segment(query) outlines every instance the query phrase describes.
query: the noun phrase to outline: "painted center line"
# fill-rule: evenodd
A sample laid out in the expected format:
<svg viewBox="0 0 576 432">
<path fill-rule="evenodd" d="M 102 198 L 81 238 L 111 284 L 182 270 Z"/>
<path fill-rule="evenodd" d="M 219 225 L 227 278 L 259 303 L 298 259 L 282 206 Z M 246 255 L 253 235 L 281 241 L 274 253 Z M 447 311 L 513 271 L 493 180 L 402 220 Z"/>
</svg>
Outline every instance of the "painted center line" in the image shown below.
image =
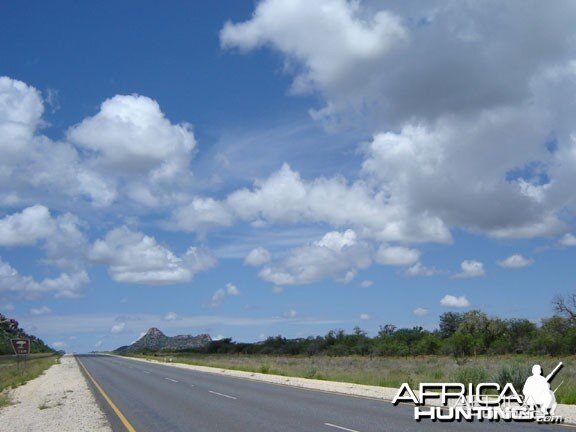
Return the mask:
<svg viewBox="0 0 576 432">
<path fill-rule="evenodd" d="M 329 423 L 324 423 L 324 425 L 341 430 L 347 431 L 350 432 L 359 432 L 359 431 L 352 429 L 344 427 Z"/>
<path fill-rule="evenodd" d="M 213 391 L 209 391 L 209 393 L 210 393 L 224 397 L 231 399 L 237 399 L 236 397 L 220 393 Z"/>
<path fill-rule="evenodd" d="M 178 381 L 170 378 L 166 378 L 166 376 L 164 379 L 172 382 L 176 382 L 174 383 L 180 382 Z"/>
</svg>

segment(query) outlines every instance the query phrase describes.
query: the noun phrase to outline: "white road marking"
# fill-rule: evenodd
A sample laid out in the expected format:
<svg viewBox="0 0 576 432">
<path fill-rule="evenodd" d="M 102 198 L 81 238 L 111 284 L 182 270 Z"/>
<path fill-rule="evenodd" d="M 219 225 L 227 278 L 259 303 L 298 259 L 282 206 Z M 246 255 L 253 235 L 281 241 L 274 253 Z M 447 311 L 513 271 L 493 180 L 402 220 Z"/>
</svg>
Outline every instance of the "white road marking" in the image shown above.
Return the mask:
<svg viewBox="0 0 576 432">
<path fill-rule="evenodd" d="M 166 377 L 163 379 L 168 380 L 172 382 L 176 382 L 175 383 L 180 382 L 178 381 L 170 378 L 166 378 Z"/>
<path fill-rule="evenodd" d="M 209 393 L 210 393 L 224 397 L 231 399 L 237 399 L 236 397 L 220 393 L 213 391 L 209 391 Z"/>
<path fill-rule="evenodd" d="M 149 374 L 152 373 L 146 370 L 142 370 L 143 373 Z"/>
<path fill-rule="evenodd" d="M 351 432 L 359 432 L 359 431 L 352 429 L 344 427 L 329 423 L 324 423 L 324 425 L 335 428 L 346 431 Z"/>
</svg>

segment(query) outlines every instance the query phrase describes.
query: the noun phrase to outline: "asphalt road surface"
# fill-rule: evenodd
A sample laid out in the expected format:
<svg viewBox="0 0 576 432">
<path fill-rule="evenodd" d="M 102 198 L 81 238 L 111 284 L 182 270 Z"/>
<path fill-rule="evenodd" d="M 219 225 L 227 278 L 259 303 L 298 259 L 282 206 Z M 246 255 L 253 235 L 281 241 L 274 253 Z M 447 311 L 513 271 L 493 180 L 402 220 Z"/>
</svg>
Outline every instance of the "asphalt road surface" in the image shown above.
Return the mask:
<svg viewBox="0 0 576 432">
<path fill-rule="evenodd" d="M 329 432 L 350 431 L 354 432 L 451 431 L 552 431 L 571 430 L 564 426 L 498 422 L 438 423 L 425 420 L 419 423 L 413 419 L 413 408 L 405 405 L 394 406 L 390 403 L 364 398 L 333 394 L 212 374 L 109 356 L 77 356 L 79 360 L 110 400 L 118 412 L 114 411 L 95 386 L 91 386 L 108 416 L 115 431 L 134 430 L 138 432 L 282 432 L 312 431 Z M 118 411 L 134 429 L 126 428 L 119 418 Z"/>
</svg>

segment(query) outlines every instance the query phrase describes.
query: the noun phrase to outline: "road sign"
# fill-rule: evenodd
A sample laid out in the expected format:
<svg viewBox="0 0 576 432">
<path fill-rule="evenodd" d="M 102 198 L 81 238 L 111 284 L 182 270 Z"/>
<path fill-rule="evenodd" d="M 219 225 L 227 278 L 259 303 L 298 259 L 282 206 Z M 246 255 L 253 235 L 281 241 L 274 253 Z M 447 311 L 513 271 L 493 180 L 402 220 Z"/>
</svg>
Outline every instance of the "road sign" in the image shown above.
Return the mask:
<svg viewBox="0 0 576 432">
<path fill-rule="evenodd" d="M 26 355 L 30 354 L 30 340 L 26 339 L 11 339 L 11 343 L 15 354 L 20 355 Z"/>
</svg>

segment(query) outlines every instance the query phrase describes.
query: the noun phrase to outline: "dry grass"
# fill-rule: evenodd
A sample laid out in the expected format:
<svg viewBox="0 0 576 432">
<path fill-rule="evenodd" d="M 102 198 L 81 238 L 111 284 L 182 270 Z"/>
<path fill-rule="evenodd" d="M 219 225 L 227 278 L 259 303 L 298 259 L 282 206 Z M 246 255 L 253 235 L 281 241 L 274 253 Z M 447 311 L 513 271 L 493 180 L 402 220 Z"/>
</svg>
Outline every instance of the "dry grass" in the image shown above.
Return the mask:
<svg viewBox="0 0 576 432">
<path fill-rule="evenodd" d="M 59 360 L 59 355 L 51 354 L 38 354 L 30 356 L 26 363 L 18 365 L 16 357 L 12 355 L 0 356 L 0 392 L 6 389 L 18 387 L 30 380 L 34 379 Z M 6 395 L 0 393 L 0 407 L 11 403 Z"/>
<path fill-rule="evenodd" d="M 410 357 L 362 357 L 358 356 L 336 357 L 327 357 L 323 356 L 307 357 L 252 355 L 187 354 L 166 356 L 148 357 L 160 360 L 178 362 L 190 364 L 287 376 L 292 376 L 389 387 L 397 387 L 406 382 L 416 386 L 421 382 L 464 381 L 485 380 L 498 382 L 505 375 L 505 371 L 520 371 L 522 383 L 533 364 L 540 363 L 545 373 L 551 371 L 559 361 L 563 361 L 564 367 L 552 382 L 552 389 L 564 381 L 556 394 L 559 403 L 576 404 L 576 356 L 566 357 L 559 359 L 550 357 L 540 358 L 522 355 L 480 356 L 474 358 L 456 359 L 452 357 L 432 356 Z"/>
</svg>

